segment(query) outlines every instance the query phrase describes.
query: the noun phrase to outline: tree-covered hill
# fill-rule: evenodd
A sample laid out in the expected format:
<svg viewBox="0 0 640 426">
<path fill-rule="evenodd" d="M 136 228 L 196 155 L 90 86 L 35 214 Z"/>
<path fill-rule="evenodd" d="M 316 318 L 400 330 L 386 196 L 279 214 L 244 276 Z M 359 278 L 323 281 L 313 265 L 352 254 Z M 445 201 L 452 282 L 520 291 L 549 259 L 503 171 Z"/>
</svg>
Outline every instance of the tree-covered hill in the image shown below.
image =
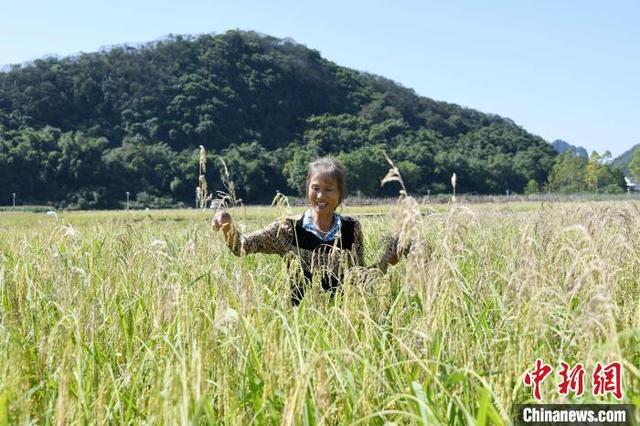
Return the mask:
<svg viewBox="0 0 640 426">
<path fill-rule="evenodd" d="M 551 145 L 504 118 L 420 96 L 387 79 L 342 67 L 321 57 L 319 53 L 300 44 L 251 32 L 231 31 L 221 35 L 175 36 L 139 47 L 120 46 L 99 52 L 64 58 L 44 58 L 0 72 L 0 181 L 7 200 L 14 191 L 23 203 L 53 202 L 64 206 L 109 207 L 122 200 L 126 190 L 143 202 L 192 202 L 197 181 L 197 146 L 205 146 L 211 159 L 208 175 L 211 189 L 221 188 L 216 154 L 224 157 L 239 194 L 247 202 L 270 201 L 276 190 L 291 193 L 299 192 L 306 162 L 319 155 L 338 155 L 348 166 L 350 191 L 374 196 L 384 194 L 378 183 L 387 170 L 383 149 L 398 163 L 410 191 L 419 193 L 448 191 L 450 175 L 457 173 L 459 192 L 491 193 L 520 192 L 531 180 L 543 185 L 556 157 Z"/>
<path fill-rule="evenodd" d="M 623 170 L 624 173 L 630 173 L 629 165 L 637 151 L 640 151 L 640 143 L 635 145 L 631 148 L 616 158 L 612 161 L 612 165 L 619 168 Z"/>
</svg>

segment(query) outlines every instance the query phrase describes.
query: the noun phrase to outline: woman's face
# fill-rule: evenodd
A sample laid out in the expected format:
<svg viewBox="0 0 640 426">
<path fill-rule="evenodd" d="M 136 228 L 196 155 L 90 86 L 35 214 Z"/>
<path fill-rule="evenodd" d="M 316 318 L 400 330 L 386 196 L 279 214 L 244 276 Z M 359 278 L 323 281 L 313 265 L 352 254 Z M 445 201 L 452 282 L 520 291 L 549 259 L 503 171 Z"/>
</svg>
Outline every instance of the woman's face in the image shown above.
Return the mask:
<svg viewBox="0 0 640 426">
<path fill-rule="evenodd" d="M 308 194 L 308 199 L 313 211 L 321 215 L 332 214 L 339 204 L 340 200 L 340 191 L 336 179 L 325 174 L 317 173 L 313 173 L 309 181 Z"/>
</svg>

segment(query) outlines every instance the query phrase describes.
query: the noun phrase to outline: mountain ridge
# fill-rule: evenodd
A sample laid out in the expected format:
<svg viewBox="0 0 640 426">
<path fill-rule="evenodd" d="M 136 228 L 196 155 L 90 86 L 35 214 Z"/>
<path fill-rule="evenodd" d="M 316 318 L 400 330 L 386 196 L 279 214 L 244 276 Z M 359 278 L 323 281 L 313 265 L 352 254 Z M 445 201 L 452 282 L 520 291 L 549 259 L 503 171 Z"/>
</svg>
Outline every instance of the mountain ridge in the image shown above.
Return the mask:
<svg viewBox="0 0 640 426">
<path fill-rule="evenodd" d="M 551 144 L 556 152 L 560 154 L 572 149 L 575 151 L 576 155 L 588 159 L 589 155 L 587 151 L 584 147 L 579 146 L 575 146 L 565 141 L 560 139 L 555 139 Z"/>
</svg>

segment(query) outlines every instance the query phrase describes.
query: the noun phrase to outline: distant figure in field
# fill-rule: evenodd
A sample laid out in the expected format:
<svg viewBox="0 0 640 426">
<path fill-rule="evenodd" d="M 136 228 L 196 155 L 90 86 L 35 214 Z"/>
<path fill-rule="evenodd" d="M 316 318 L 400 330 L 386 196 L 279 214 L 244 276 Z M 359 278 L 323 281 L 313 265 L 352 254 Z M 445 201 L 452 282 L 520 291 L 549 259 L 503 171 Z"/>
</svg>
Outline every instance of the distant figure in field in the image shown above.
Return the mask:
<svg viewBox="0 0 640 426">
<path fill-rule="evenodd" d="M 359 221 L 353 217 L 340 215 L 335 211 L 346 195 L 346 170 L 338 160 L 331 158 L 321 158 L 309 164 L 306 185 L 307 195 L 310 207 L 300 218 L 277 220 L 264 228 L 243 237 L 233 224 L 230 214 L 226 212 L 218 212 L 214 217 L 212 224 L 214 230 L 222 230 L 228 247 L 237 256 L 252 253 L 262 253 L 294 256 L 299 259 L 304 279 L 292 285 L 291 301 L 294 306 L 300 303 L 304 295 L 305 288 L 310 282 L 314 272 L 320 272 L 323 290 L 334 292 L 340 285 L 344 268 L 350 266 L 364 266 L 364 250 L 362 230 Z M 382 272 L 386 272 L 387 266 L 398 262 L 397 240 L 390 243 L 380 261 L 378 267 Z"/>
</svg>

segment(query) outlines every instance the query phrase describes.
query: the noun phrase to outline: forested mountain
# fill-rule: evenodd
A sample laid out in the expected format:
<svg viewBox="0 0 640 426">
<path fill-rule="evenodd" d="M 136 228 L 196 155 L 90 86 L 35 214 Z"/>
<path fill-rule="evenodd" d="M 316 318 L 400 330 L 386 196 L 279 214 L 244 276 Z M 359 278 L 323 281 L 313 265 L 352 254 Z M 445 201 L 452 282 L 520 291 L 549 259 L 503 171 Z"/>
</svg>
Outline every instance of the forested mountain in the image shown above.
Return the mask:
<svg viewBox="0 0 640 426">
<path fill-rule="evenodd" d="M 612 165 L 621 169 L 626 173 L 629 173 L 629 165 L 633 158 L 636 152 L 640 151 L 640 143 L 635 145 L 631 148 L 619 156 L 612 161 Z"/>
<path fill-rule="evenodd" d="M 319 53 L 300 44 L 251 32 L 231 31 L 221 35 L 174 36 L 138 47 L 118 46 L 103 51 L 62 58 L 44 58 L 0 72 L 0 180 L 4 199 L 14 192 L 23 203 L 53 202 L 61 206 L 112 207 L 122 200 L 126 190 L 144 203 L 192 203 L 198 180 L 198 145 L 205 146 L 210 158 L 208 176 L 210 189 L 221 188 L 217 155 L 223 155 L 239 194 L 246 202 L 270 201 L 276 190 L 296 194 L 304 180 L 305 163 L 318 155 L 337 154 L 348 166 L 350 191 L 374 196 L 393 193 L 397 188 L 380 188 L 379 182 L 388 168 L 382 150 L 398 163 L 411 193 L 448 192 L 451 173 L 458 174 L 458 192 L 490 193 L 521 192 L 528 183 L 544 184 L 556 157 L 551 145 L 514 124 L 512 120 L 416 95 L 414 91 L 384 78 L 342 67 L 321 57 Z"/>
</svg>

